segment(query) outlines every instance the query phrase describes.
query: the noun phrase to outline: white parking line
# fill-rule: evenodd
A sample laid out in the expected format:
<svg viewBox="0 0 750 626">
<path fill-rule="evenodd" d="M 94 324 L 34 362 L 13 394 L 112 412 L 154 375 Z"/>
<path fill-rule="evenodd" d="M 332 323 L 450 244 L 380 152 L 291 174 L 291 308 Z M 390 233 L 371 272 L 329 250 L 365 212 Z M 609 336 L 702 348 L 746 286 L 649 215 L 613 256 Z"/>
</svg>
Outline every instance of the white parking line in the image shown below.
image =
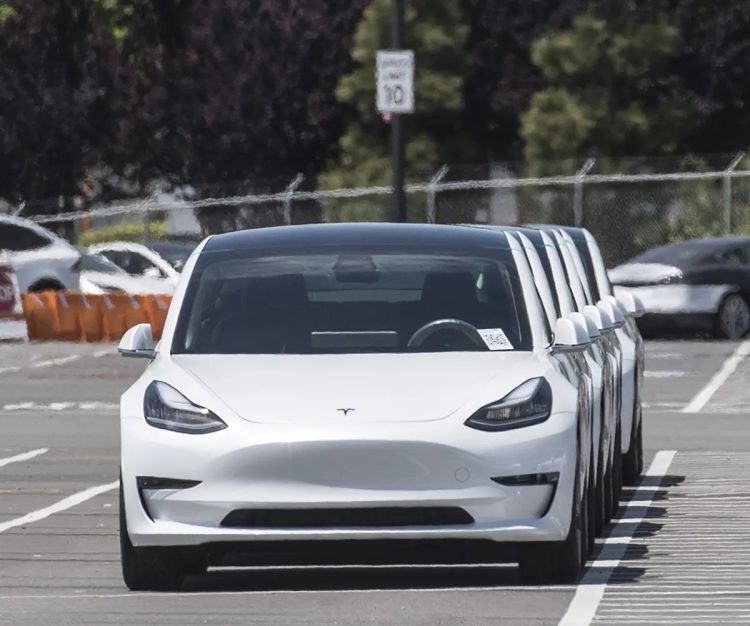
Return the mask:
<svg viewBox="0 0 750 626">
<path fill-rule="evenodd" d="M 702 410 L 704 406 L 708 403 L 721 386 L 725 383 L 745 357 L 750 356 L 750 340 L 744 340 L 737 348 L 734 352 L 723 364 L 719 371 L 716 373 L 705 387 L 699 391 L 689 404 L 682 409 L 682 413 L 696 413 Z"/>
<path fill-rule="evenodd" d="M 23 516 L 0 523 L 0 533 L 21 526 L 39 521 L 59 512 L 66 510 L 118 487 L 119 481 L 114 482 L 92 487 L 80 492 L 71 495 L 47 507 L 34 511 Z"/>
<path fill-rule="evenodd" d="M 12 372 L 18 372 L 27 369 L 40 369 L 63 365 L 77 361 L 86 357 L 99 358 L 115 353 L 111 348 L 104 350 L 100 350 L 90 354 L 82 354 L 72 355 L 50 359 L 33 362 L 27 366 L 9 366 L 0 368 L 0 374 Z"/>
<path fill-rule="evenodd" d="M 576 592 L 565 614 L 560 622 L 560 626 L 588 626 L 594 618 L 605 592 L 608 583 L 626 552 L 627 547 L 653 499 L 653 495 L 639 501 L 645 511 L 633 526 L 631 534 L 622 538 L 626 540 L 613 546 L 611 558 L 607 560 L 606 566 L 600 567 L 596 561 L 588 568 L 576 589 Z M 677 451 L 658 451 L 644 476 L 651 477 L 664 477 Z M 614 528 L 620 524 L 619 520 Z"/>
<path fill-rule="evenodd" d="M 19 411 L 38 411 L 36 412 L 73 410 L 82 411 L 115 411 L 120 407 L 117 403 L 98 401 L 60 402 L 40 403 L 31 401 L 15 403 L 0 405 L 0 411 L 8 412 Z"/>
<path fill-rule="evenodd" d="M 48 448 L 41 448 L 13 456 L 0 459 L 0 467 L 3 467 L 12 463 L 25 461 L 29 460 L 46 453 L 49 451 Z"/>
</svg>

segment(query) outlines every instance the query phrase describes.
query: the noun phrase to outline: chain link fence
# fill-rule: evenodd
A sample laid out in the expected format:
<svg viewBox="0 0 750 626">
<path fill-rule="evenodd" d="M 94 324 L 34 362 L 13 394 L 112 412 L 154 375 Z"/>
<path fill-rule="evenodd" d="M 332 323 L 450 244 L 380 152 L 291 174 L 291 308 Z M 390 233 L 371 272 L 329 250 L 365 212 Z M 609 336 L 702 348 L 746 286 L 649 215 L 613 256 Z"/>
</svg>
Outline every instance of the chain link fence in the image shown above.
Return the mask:
<svg viewBox="0 0 750 626">
<path fill-rule="evenodd" d="M 410 222 L 535 224 L 548 223 L 585 226 L 598 238 L 610 267 L 654 246 L 689 238 L 750 232 L 750 161 L 744 154 L 682 159 L 583 160 L 526 166 L 511 164 L 492 164 L 480 167 L 446 166 L 407 185 L 406 192 Z M 105 204 L 93 204 L 80 211 L 31 218 L 69 233 L 71 224 L 81 246 L 101 240 L 171 238 L 199 239 L 207 235 L 254 227 L 332 221 L 387 221 L 392 218 L 390 186 L 337 189 L 315 189 L 316 179 L 301 175 L 251 184 L 173 187 L 167 191 L 157 190 L 143 197 Z"/>
</svg>

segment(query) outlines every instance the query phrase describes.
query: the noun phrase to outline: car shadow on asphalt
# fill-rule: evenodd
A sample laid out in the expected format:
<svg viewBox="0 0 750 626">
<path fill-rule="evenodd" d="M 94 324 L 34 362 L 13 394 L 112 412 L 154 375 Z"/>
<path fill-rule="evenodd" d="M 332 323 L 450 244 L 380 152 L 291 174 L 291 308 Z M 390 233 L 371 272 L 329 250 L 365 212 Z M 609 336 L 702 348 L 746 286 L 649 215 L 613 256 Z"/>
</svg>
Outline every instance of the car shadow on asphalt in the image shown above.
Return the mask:
<svg viewBox="0 0 750 626">
<path fill-rule="evenodd" d="M 300 592 L 400 590 L 487 589 L 498 587 L 524 587 L 512 558 L 493 556 L 485 561 L 472 554 L 472 562 L 462 563 L 460 557 L 454 553 L 442 564 L 438 544 L 428 554 L 407 552 L 403 563 L 386 549 L 377 558 L 354 565 L 346 562 L 346 549 L 328 562 L 315 565 L 265 563 L 243 566 L 230 560 L 225 566 L 211 569 L 206 575 L 189 577 L 182 588 L 187 592 L 253 591 L 266 592 L 296 591 Z M 623 488 L 622 504 L 614 521 L 608 528 L 606 536 L 616 540 L 610 543 L 598 543 L 590 564 L 619 562 L 610 572 L 608 584 L 613 585 L 636 582 L 647 572 L 649 557 L 648 539 L 661 531 L 669 511 L 670 489 L 683 483 L 686 476 L 668 475 L 663 477 L 643 477 L 638 487 Z M 638 541 L 625 546 L 616 539 Z"/>
</svg>

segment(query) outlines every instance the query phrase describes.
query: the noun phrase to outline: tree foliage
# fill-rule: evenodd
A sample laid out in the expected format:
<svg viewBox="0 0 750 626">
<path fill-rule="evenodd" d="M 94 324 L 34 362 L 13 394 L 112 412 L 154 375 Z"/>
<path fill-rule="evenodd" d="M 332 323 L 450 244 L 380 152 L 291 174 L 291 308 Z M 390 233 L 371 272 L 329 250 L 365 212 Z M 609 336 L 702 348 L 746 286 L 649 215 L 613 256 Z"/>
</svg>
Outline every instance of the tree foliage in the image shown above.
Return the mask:
<svg viewBox="0 0 750 626">
<path fill-rule="evenodd" d="M 405 38 L 404 47 L 415 51 L 415 113 L 405 117 L 408 139 L 406 154 L 408 168 L 412 174 L 422 177 L 445 162 L 453 162 L 467 154 L 468 145 L 461 131 L 462 89 L 464 62 L 462 51 L 468 32 L 463 20 L 460 4 L 457 0 L 414 0 L 407 3 L 405 19 Z M 323 186 L 330 188 L 379 184 L 388 184 L 390 177 L 389 141 L 390 129 L 376 110 L 375 80 L 374 73 L 377 49 L 390 48 L 391 0 L 372 0 L 357 27 L 351 55 L 356 67 L 339 81 L 336 93 L 339 101 L 351 108 L 354 116 L 340 140 L 340 158 L 320 179 Z"/>
<path fill-rule="evenodd" d="M 622 155 L 672 153 L 679 144 L 687 114 L 677 91 L 672 87 L 662 88 L 662 76 L 677 53 L 680 41 L 678 30 L 664 19 L 645 23 L 637 21 L 635 12 L 627 10 L 608 22 L 588 12 L 576 17 L 570 30 L 552 31 L 540 37 L 532 46 L 532 59 L 551 86 L 534 94 L 529 109 L 522 117 L 522 134 L 525 144 L 525 155 L 528 162 L 539 163 L 546 160 L 585 155 L 618 156 Z"/>
<path fill-rule="evenodd" d="M 91 0 L 13 0 L 4 3 L 4 19 L 0 20 L 0 188 L 0 196 L 15 203 L 26 200 L 30 210 L 57 212 L 57 202 L 35 207 L 33 199 L 68 198 L 75 194 L 88 166 L 98 162 L 103 144 L 115 134 L 116 114 L 115 104 L 119 71 L 110 34 L 98 28 Z"/>
<path fill-rule="evenodd" d="M 520 115 L 527 110 L 533 93 L 547 86 L 542 73 L 531 61 L 531 44 L 546 31 L 568 27 L 571 19 L 587 5 L 587 0 L 506 0 L 500 2 L 488 2 L 484 0 L 463 0 L 470 33 L 467 43 L 467 69 L 465 85 L 465 99 L 464 126 L 470 137 L 489 160 L 515 160 L 520 158 L 523 148 L 519 133 Z"/>
</svg>

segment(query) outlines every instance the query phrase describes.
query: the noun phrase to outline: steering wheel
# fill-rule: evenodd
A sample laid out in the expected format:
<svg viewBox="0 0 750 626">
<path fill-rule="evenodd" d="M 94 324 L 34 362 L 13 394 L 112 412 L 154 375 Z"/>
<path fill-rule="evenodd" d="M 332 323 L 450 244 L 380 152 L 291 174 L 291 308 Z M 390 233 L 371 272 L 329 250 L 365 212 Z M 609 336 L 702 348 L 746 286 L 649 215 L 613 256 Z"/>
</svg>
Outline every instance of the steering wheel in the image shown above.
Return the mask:
<svg viewBox="0 0 750 626">
<path fill-rule="evenodd" d="M 480 349 L 487 350 L 487 346 L 478 331 L 476 327 L 469 323 L 458 319 L 439 319 L 430 322 L 424 325 L 414 332 L 407 344 L 407 348 L 418 348 L 422 346 L 428 338 L 437 333 L 448 330 L 459 332 L 465 336 Z"/>
</svg>

